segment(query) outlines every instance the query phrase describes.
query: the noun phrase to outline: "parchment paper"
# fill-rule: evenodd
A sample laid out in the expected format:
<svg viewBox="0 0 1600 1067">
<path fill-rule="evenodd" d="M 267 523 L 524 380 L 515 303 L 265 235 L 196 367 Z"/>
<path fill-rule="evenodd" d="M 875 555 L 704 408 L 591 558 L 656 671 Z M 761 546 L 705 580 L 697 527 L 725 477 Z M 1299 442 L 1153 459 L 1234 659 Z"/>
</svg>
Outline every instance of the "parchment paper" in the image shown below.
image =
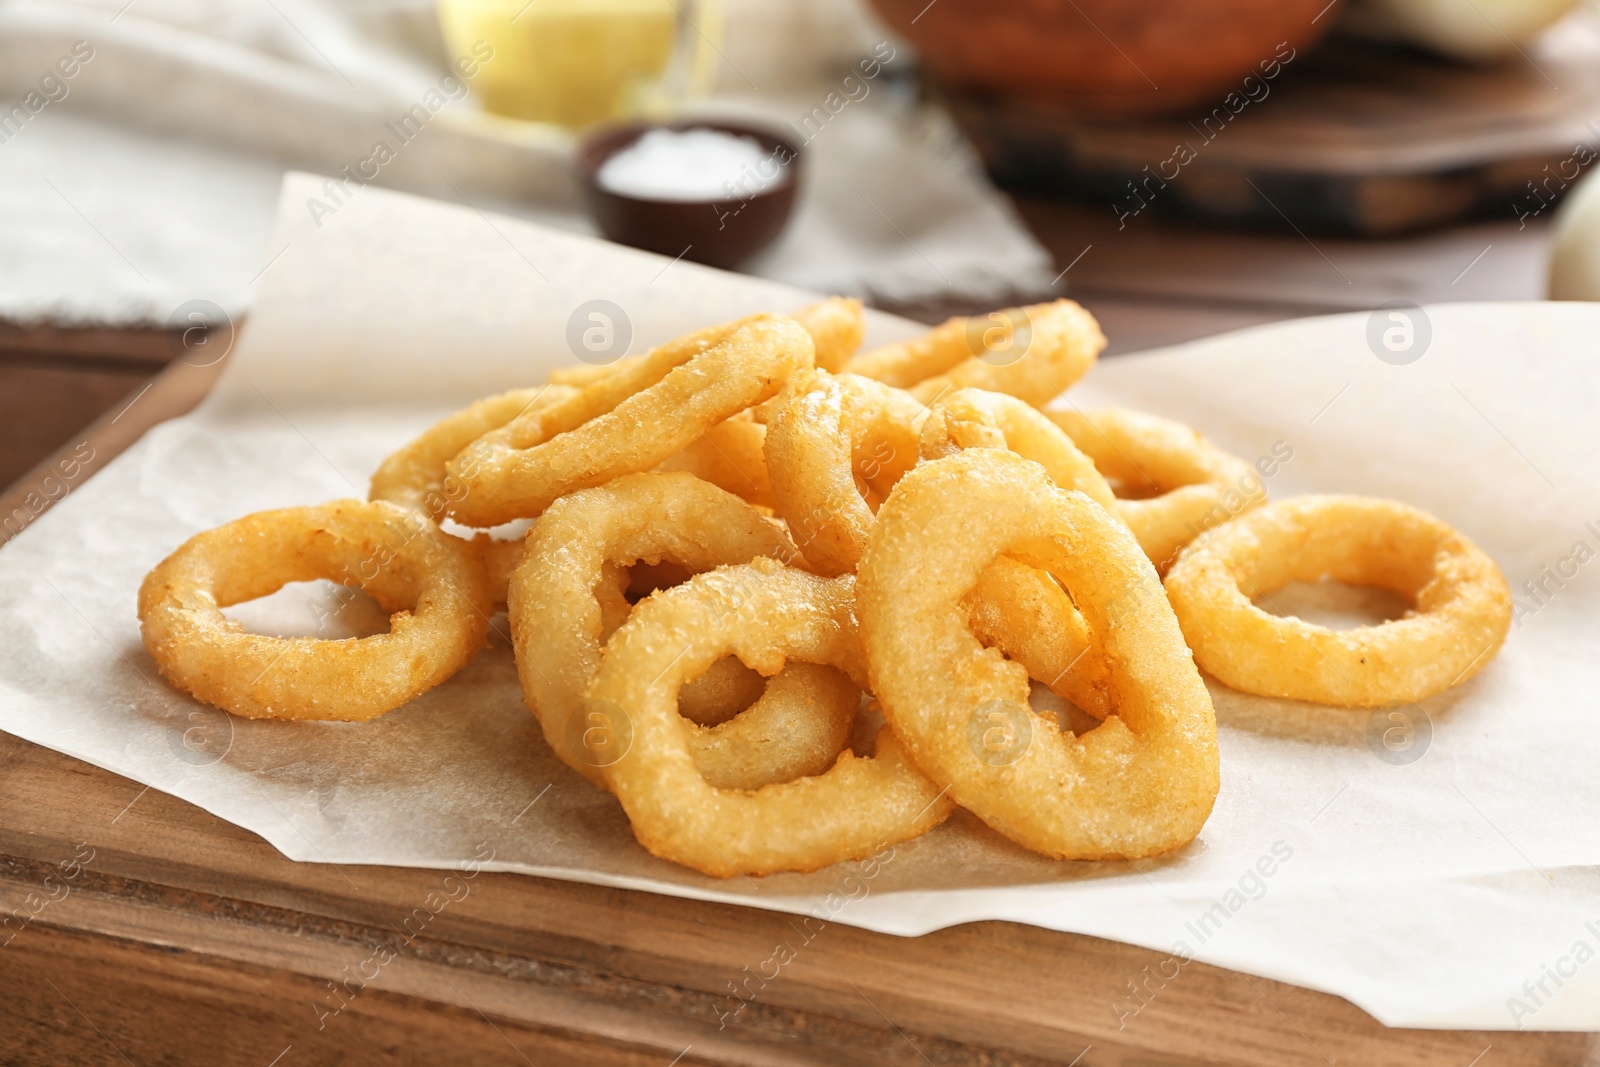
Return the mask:
<svg viewBox="0 0 1600 1067">
<path fill-rule="evenodd" d="M 261 836 L 298 861 L 450 867 L 492 846 L 499 869 L 779 909 L 906 936 L 988 918 L 1109 937 L 1346 996 L 1390 1025 L 1600 1029 L 1600 670 L 1594 665 L 1600 630 L 1600 436 L 1599 305 L 1461 305 L 1426 308 L 1432 340 L 1417 361 L 1397 366 L 1375 357 L 1365 314 L 1296 321 L 1103 364 L 1066 400 L 1086 406 L 1113 401 L 1183 419 L 1246 459 L 1275 457 L 1270 492 L 1349 491 L 1407 499 L 1455 524 L 1495 556 L 1519 592 L 1518 622 L 1502 655 L 1474 681 L 1406 712 L 1406 719 L 1246 697 L 1214 684 L 1223 766 L 1222 794 L 1199 840 L 1175 855 L 1142 863 L 1053 863 L 1018 849 L 963 814 L 879 864 L 758 880 L 715 881 L 652 858 L 634 843 L 619 807 L 550 757 L 520 699 L 503 635 L 453 681 L 371 725 L 236 722 L 162 684 L 138 637 L 134 594 L 143 573 L 192 533 L 259 509 L 362 495 L 380 458 L 441 414 L 480 394 L 541 381 L 552 366 L 570 362 L 568 316 L 586 300 L 609 299 L 627 313 L 634 351 L 709 321 L 806 303 L 802 292 L 371 188 L 315 229 L 300 206 L 318 179 L 291 175 L 255 309 L 216 391 L 194 414 L 161 425 L 0 550 L 0 728 L 186 799 Z M 350 612 L 318 622 L 331 601 L 317 586 L 294 586 L 236 613 L 257 625 L 335 636 L 364 623 Z M 912 333 L 912 324 L 874 314 L 870 343 Z M 1327 610 L 1326 596 L 1289 591 L 1280 607 Z M 1107 999 L 1113 1017 L 1137 1003 Z"/>
</svg>

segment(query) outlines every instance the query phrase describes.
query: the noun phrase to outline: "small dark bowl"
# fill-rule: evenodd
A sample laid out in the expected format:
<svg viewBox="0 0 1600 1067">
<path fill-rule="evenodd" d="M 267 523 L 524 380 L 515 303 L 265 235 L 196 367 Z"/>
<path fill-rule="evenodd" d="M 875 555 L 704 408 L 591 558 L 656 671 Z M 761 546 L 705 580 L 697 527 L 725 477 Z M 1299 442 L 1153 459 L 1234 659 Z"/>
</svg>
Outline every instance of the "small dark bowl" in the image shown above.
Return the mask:
<svg viewBox="0 0 1600 1067">
<path fill-rule="evenodd" d="M 793 142 L 760 128 L 715 121 L 686 121 L 661 124 L 633 124 L 602 129 L 584 138 L 577 150 L 577 164 L 589 213 L 606 238 L 619 243 L 673 257 L 680 257 L 722 268 L 734 268 L 771 245 L 784 228 L 793 209 L 800 179 L 800 150 Z M 784 179 L 777 186 L 744 198 L 692 201 L 643 198 L 613 192 L 599 186 L 597 173 L 605 161 L 655 127 L 675 130 L 710 129 L 753 138 L 783 163 Z"/>
</svg>

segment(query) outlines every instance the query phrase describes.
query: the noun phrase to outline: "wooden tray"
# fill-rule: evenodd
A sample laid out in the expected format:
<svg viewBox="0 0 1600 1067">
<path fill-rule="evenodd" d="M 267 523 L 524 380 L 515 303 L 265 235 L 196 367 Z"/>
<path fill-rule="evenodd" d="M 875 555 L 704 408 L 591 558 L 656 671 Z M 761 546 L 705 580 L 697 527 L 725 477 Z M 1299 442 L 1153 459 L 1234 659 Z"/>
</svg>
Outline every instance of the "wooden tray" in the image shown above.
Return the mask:
<svg viewBox="0 0 1600 1067">
<path fill-rule="evenodd" d="M 1063 1067 L 1326 1067 L 1565 1067 L 1600 1064 L 1600 1038 L 1577 1034 L 1390 1030 L 1338 997 L 1193 962 L 1170 981 L 1159 976 L 1165 954 L 1114 942 L 1006 923 L 976 923 L 907 940 L 829 923 L 729 1024 L 729 991 L 794 935 L 790 916 L 755 909 L 506 874 L 480 874 L 415 937 L 403 925 L 440 889 L 445 872 L 291 862 L 255 836 L 182 801 L 0 732 L 0 918 L 0 1035 L 0 1063 L 8 1066 L 178 1064 L 272 1067 L 349 1064 L 584 1064 L 671 1067 L 698 1065 L 1059 1065 Z M 99 469 L 153 424 L 192 409 L 222 368 L 175 362 L 117 419 L 109 414 L 57 456 L 89 443 Z M 11 502 L 38 490 L 38 472 L 5 494 Z"/>
<path fill-rule="evenodd" d="M 1085 197 L 1124 221 L 1146 211 L 1196 216 L 1227 223 L 1309 231 L 1392 234 L 1471 216 L 1539 218 L 1600 154 L 1600 13 L 1584 11 L 1564 21 L 1518 58 L 1494 67 L 1470 67 L 1414 51 L 1340 36 L 1291 60 L 1272 80 L 1251 82 L 1248 92 L 1188 118 L 1097 120 L 1037 104 L 931 90 L 951 110 L 998 181 L 1013 188 Z"/>
</svg>

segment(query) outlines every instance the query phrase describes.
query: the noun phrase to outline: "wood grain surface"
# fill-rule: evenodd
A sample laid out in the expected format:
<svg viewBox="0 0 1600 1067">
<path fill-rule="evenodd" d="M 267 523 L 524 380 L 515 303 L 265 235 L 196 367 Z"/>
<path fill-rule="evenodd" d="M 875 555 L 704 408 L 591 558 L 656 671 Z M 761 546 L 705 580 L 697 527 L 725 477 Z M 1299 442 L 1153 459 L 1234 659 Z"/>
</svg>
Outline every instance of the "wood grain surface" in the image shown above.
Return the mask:
<svg viewBox="0 0 1600 1067">
<path fill-rule="evenodd" d="M 479 874 L 447 888 L 448 872 L 293 863 L 254 836 L 180 801 L 28 743 L 0 735 L 0 914 L 44 905 L 24 925 L 8 924 L 0 953 L 0 983 L 7 992 L 0 1056 L 4 1063 L 193 1063 L 250 1065 L 327 1063 L 746 1064 L 1368 1064 L 1506 1067 L 1600 1063 L 1600 1045 L 1593 1036 L 1388 1030 L 1338 998 L 1192 962 L 1170 981 L 1152 980 L 1163 954 L 1106 941 L 1003 923 L 979 923 L 906 940 L 829 923 L 740 1012 L 729 991 L 781 941 L 796 941 L 792 916 L 516 875 Z M 432 892 L 456 897 L 417 934 L 405 922 Z"/>
<path fill-rule="evenodd" d="M 108 372 L 92 367 L 63 367 L 57 372 L 65 378 L 61 388 L 81 402 L 73 405 L 51 404 L 53 393 L 4 393 L 4 407 L 23 412 L 31 408 L 41 414 L 18 451 L 0 451 L 0 463 L 20 463 L 19 457 L 34 458 L 44 453 L 19 479 L 0 492 L 0 546 L 30 525 L 38 516 L 86 480 L 156 423 L 191 410 L 208 392 L 225 363 L 191 363 L 178 359 L 154 374 L 125 381 L 120 371 Z M 0 359 L 0 383 L 6 382 L 7 366 Z"/>
<path fill-rule="evenodd" d="M 1130 216 L 1188 214 L 1225 223 L 1275 229 L 1388 235 L 1476 216 L 1510 219 L 1542 215 L 1600 154 L 1600 13 L 1584 9 L 1501 63 L 1475 65 L 1338 35 L 1314 50 L 1284 48 L 1263 57 L 1260 70 L 1184 114 L 1158 118 L 1106 118 L 1061 106 L 935 89 L 999 181 L 1014 188 L 1080 196 Z"/>
</svg>

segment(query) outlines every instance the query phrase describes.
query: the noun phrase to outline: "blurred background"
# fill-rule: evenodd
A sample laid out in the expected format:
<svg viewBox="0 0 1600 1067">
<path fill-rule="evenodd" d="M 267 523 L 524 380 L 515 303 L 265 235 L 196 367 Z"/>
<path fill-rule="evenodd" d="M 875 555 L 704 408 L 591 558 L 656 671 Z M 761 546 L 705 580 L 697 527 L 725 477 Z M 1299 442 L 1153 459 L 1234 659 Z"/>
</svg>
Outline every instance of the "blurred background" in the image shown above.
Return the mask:
<svg viewBox="0 0 1600 1067">
<path fill-rule="evenodd" d="M 825 292 L 846 293 L 923 320 L 1066 294 L 1100 317 L 1115 354 L 1294 316 L 1446 301 L 1600 299 L 1600 25 L 1593 0 L 432 0 L 12 0 L 0 3 L 0 488 L 0 515 L 33 507 L 55 458 L 92 440 L 102 453 L 200 397 L 248 316 L 253 285 L 273 266 L 272 227 L 285 170 L 329 175 L 323 196 L 295 206 L 321 221 L 371 184 L 643 245 Z M 673 131 L 715 122 L 724 134 L 695 140 Z M 746 239 L 722 250 L 705 219 Z M 661 122 L 669 136 L 638 140 Z"/>
</svg>

